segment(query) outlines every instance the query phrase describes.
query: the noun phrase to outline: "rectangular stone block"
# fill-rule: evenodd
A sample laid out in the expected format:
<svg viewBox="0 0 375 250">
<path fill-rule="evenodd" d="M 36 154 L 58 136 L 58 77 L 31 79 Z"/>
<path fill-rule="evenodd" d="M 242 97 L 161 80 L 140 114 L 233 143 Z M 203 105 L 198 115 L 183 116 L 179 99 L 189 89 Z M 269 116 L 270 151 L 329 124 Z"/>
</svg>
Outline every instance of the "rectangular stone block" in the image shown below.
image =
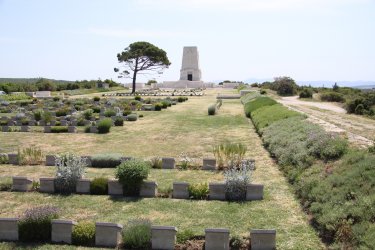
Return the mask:
<svg viewBox="0 0 375 250">
<path fill-rule="evenodd" d="M 9 126 L 2 126 L 2 132 L 9 132 L 10 131 Z"/>
<path fill-rule="evenodd" d="M 34 120 L 30 120 L 29 122 L 29 126 L 35 126 L 36 125 L 36 121 Z"/>
<path fill-rule="evenodd" d="M 74 126 L 69 126 L 68 129 L 68 133 L 76 133 L 77 131 L 76 127 Z"/>
<path fill-rule="evenodd" d="M 72 242 L 72 236 L 73 226 L 77 224 L 75 221 L 69 220 L 58 220 L 54 219 L 56 220 L 52 220 L 51 225 L 52 223 L 51 241 L 55 243 L 64 243 L 71 244 Z"/>
<path fill-rule="evenodd" d="M 44 126 L 44 133 L 51 133 L 51 126 Z"/>
<path fill-rule="evenodd" d="M 174 169 L 175 167 L 175 159 L 173 158 L 162 158 L 162 168 L 165 169 Z"/>
<path fill-rule="evenodd" d="M 119 183 L 118 180 L 108 180 L 108 193 L 109 195 L 118 196 L 122 196 L 123 194 L 123 189 L 122 184 Z"/>
<path fill-rule="evenodd" d="M 50 125 L 53 126 L 57 125 L 56 124 L 56 120 L 52 120 L 51 122 L 50 120 Z"/>
<path fill-rule="evenodd" d="M 90 133 L 98 133 L 98 130 L 96 126 L 91 126 L 90 129 Z"/>
<path fill-rule="evenodd" d="M 68 125 L 68 121 L 66 120 L 61 120 L 60 122 L 61 126 L 67 126 Z"/>
<path fill-rule="evenodd" d="M 201 169 L 206 170 L 216 170 L 216 159 L 209 159 L 205 158 L 207 159 L 203 159 L 203 168 Z"/>
<path fill-rule="evenodd" d="M 246 200 L 250 201 L 253 200 L 263 200 L 263 194 L 264 186 L 259 184 L 249 184 L 247 185 L 246 196 Z"/>
<path fill-rule="evenodd" d="M 54 193 L 55 191 L 55 178 L 51 177 L 43 177 L 41 178 L 40 179 L 40 187 L 39 191 L 43 193 Z"/>
<path fill-rule="evenodd" d="M 19 237 L 18 230 L 18 218 L 0 218 L 0 241 L 18 241 Z"/>
<path fill-rule="evenodd" d="M 152 249 L 154 249 L 173 250 L 175 245 L 176 239 L 177 228 L 173 226 L 153 226 L 151 227 L 152 235 Z"/>
<path fill-rule="evenodd" d="M 157 186 L 158 186 L 156 182 L 154 181 L 144 181 L 142 184 L 140 191 L 140 196 L 143 197 L 147 197 L 149 198 L 156 197 L 157 193 Z"/>
<path fill-rule="evenodd" d="M 209 183 L 209 199 L 212 200 L 225 200 L 226 198 L 226 184 L 224 183 Z"/>
<path fill-rule="evenodd" d="M 172 197 L 176 199 L 188 199 L 189 197 L 189 190 L 188 192 L 189 183 L 185 182 L 173 182 L 173 192 Z"/>
<path fill-rule="evenodd" d="M 10 153 L 12 154 L 8 154 L 8 160 L 9 164 L 16 165 L 20 164 L 19 163 L 18 154 Z"/>
<path fill-rule="evenodd" d="M 76 193 L 81 194 L 90 194 L 90 181 L 91 183 L 90 179 L 80 179 L 77 181 L 76 188 Z"/>
<path fill-rule="evenodd" d="M 274 229 L 267 230 L 261 229 L 255 229 L 250 231 L 251 250 L 271 250 L 276 249 L 276 230 Z"/>
<path fill-rule="evenodd" d="M 46 155 L 46 166 L 55 166 L 55 164 L 56 156 L 54 155 Z"/>
<path fill-rule="evenodd" d="M 228 229 L 223 229 L 220 228 L 216 229 L 205 229 L 205 250 L 229 250 L 229 243 L 230 239 L 229 235 L 230 233 Z"/>
<path fill-rule="evenodd" d="M 111 247 L 116 247 L 119 243 L 121 241 L 121 237 L 122 225 L 114 223 L 104 223 L 98 222 L 96 223 L 95 242 L 96 246 Z"/>
<path fill-rule="evenodd" d="M 12 191 L 13 191 L 25 192 L 31 190 L 32 186 L 32 179 L 30 179 L 26 177 L 15 176 L 11 178 L 13 179 L 12 186 Z"/>
<path fill-rule="evenodd" d="M 29 126 L 21 126 L 21 132 L 29 132 L 30 130 Z"/>
<path fill-rule="evenodd" d="M 22 122 L 19 120 L 17 120 L 16 123 L 17 126 L 22 126 Z"/>
<path fill-rule="evenodd" d="M 8 126 L 14 126 L 15 125 L 15 121 L 11 120 L 8 121 Z"/>
</svg>

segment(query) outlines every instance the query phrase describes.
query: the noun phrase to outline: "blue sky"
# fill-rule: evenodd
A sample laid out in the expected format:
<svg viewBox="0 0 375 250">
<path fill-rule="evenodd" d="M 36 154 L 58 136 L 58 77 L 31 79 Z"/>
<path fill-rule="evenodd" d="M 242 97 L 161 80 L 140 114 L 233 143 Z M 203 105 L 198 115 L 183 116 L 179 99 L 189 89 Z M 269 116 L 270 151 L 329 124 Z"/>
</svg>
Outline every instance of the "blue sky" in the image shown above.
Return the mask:
<svg viewBox="0 0 375 250">
<path fill-rule="evenodd" d="M 269 78 L 286 75 L 298 80 L 325 80 L 336 81 L 375 80 L 375 0 L 121 0 L 0 0 L 0 77 L 42 77 L 71 80 L 117 78 L 112 68 L 119 66 L 116 55 L 131 43 L 137 41 L 148 41 L 165 50 L 172 64 L 161 76 L 150 76 L 141 80 L 155 79 L 159 80 L 178 80 L 181 63 L 183 46 L 198 46 L 203 80 L 210 81 L 223 79 L 242 80 L 249 78 Z"/>
</svg>

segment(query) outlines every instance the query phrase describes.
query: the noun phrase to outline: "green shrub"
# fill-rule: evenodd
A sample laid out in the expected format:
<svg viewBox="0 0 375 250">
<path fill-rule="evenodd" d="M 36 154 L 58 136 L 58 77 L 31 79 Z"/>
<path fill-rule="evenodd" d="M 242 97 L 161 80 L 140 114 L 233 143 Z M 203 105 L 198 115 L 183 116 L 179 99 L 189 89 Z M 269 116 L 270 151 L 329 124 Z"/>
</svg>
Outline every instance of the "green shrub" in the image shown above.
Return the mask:
<svg viewBox="0 0 375 250">
<path fill-rule="evenodd" d="M 93 179 L 90 184 L 90 193 L 94 195 L 107 195 L 108 193 L 108 179 L 103 177 L 99 177 Z"/>
<path fill-rule="evenodd" d="M 247 186 L 250 182 L 251 176 L 251 170 L 245 166 L 239 169 L 229 169 L 224 172 L 225 181 L 226 187 L 226 199 L 232 201 L 242 201 L 246 199 L 246 196 Z"/>
<path fill-rule="evenodd" d="M 137 101 L 141 101 L 141 96 L 135 96 L 134 100 L 135 99 Z"/>
<path fill-rule="evenodd" d="M 330 92 L 326 92 L 321 94 L 320 97 L 322 101 L 335 102 L 345 102 L 345 98 L 344 98 L 343 94 L 337 92 L 331 91 Z"/>
<path fill-rule="evenodd" d="M 187 230 L 178 231 L 176 235 L 176 240 L 178 244 L 183 244 L 187 242 L 188 240 L 192 239 L 195 235 L 195 233 L 190 229 L 185 229 Z"/>
<path fill-rule="evenodd" d="M 216 104 L 212 105 L 211 104 L 208 108 L 208 115 L 215 115 L 216 113 Z"/>
<path fill-rule="evenodd" d="M 83 116 L 84 116 L 86 120 L 90 120 L 93 116 L 94 111 L 92 109 L 88 109 L 83 112 Z"/>
<path fill-rule="evenodd" d="M 0 164 L 8 164 L 9 160 L 8 162 L 9 158 L 8 160 L 8 155 L 5 153 L 0 153 Z"/>
<path fill-rule="evenodd" d="M 151 157 L 150 164 L 151 168 L 157 169 L 161 169 L 162 167 L 162 161 L 160 157 L 153 157 L 152 159 Z"/>
<path fill-rule="evenodd" d="M 213 147 L 213 153 L 214 155 L 219 169 L 230 168 L 239 168 L 242 161 L 247 150 L 247 147 L 241 143 L 236 143 L 227 142 L 219 144 Z"/>
<path fill-rule="evenodd" d="M 100 101 L 100 97 L 96 96 L 94 98 L 93 96 L 93 101 L 97 102 Z"/>
<path fill-rule="evenodd" d="M 54 96 L 56 97 L 53 97 L 53 101 L 57 102 L 61 100 L 60 99 L 58 96 Z"/>
<path fill-rule="evenodd" d="M 147 220 L 132 220 L 134 221 L 129 221 L 128 223 L 123 230 L 122 235 L 123 242 L 126 249 L 149 249 L 151 245 L 151 222 Z"/>
<path fill-rule="evenodd" d="M 44 161 L 45 157 L 43 152 L 39 147 L 31 146 L 29 147 L 24 148 L 20 149 L 19 147 L 18 152 L 18 161 L 19 165 L 38 165 L 40 164 Z"/>
<path fill-rule="evenodd" d="M 124 110 L 123 112 L 123 116 L 127 116 L 131 114 L 133 112 L 130 110 Z"/>
<path fill-rule="evenodd" d="M 55 207 L 51 206 L 39 206 L 41 207 L 36 207 L 26 210 L 23 215 L 20 219 L 18 223 L 19 240 L 23 242 L 46 242 L 50 241 L 51 237 L 51 230 L 52 228 L 51 223 L 52 219 L 57 219 L 59 210 Z"/>
<path fill-rule="evenodd" d="M 56 117 L 66 116 L 68 113 L 68 109 L 64 108 L 61 109 L 57 110 L 56 111 Z"/>
<path fill-rule="evenodd" d="M 300 98 L 312 98 L 313 96 L 313 91 L 311 89 L 305 88 L 300 92 L 299 97 Z"/>
<path fill-rule="evenodd" d="M 43 110 L 38 109 L 33 111 L 34 118 L 36 121 L 40 121 L 42 119 L 43 111 Z"/>
<path fill-rule="evenodd" d="M 91 108 L 93 111 L 93 113 L 100 113 L 101 110 L 100 107 L 95 106 Z"/>
<path fill-rule="evenodd" d="M 101 120 L 97 123 L 98 131 L 99 134 L 103 134 L 111 132 L 110 131 L 111 126 L 112 128 L 112 120 L 108 118 Z"/>
<path fill-rule="evenodd" d="M 188 100 L 188 97 L 183 97 L 181 96 L 177 98 L 177 101 L 181 103 L 182 102 L 184 102 Z"/>
<path fill-rule="evenodd" d="M 260 108 L 266 106 L 270 106 L 275 104 L 278 102 L 268 97 L 262 96 L 254 99 L 249 102 L 246 103 L 244 107 L 246 116 L 249 117 L 251 117 L 251 113 Z"/>
<path fill-rule="evenodd" d="M 150 170 L 150 166 L 142 160 L 134 159 L 130 159 L 120 164 L 116 169 L 115 176 L 123 186 L 125 195 L 135 196 L 139 195 L 140 188 L 143 180 L 147 179 Z"/>
<path fill-rule="evenodd" d="M 11 178 L 5 177 L 0 177 L 0 191 L 10 191 L 12 188 L 12 184 L 13 182 Z"/>
<path fill-rule="evenodd" d="M 256 91 L 252 91 L 254 92 L 251 92 L 241 97 L 241 103 L 244 104 L 248 103 L 249 102 L 257 97 L 261 96 L 260 95 L 260 93 Z"/>
<path fill-rule="evenodd" d="M 51 126 L 51 133 L 67 133 L 68 131 L 68 126 Z"/>
<path fill-rule="evenodd" d="M 87 246 L 94 246 L 95 244 L 95 223 L 92 222 L 82 221 L 73 227 L 72 236 L 72 242 L 74 245 Z"/>
<path fill-rule="evenodd" d="M 85 119 L 81 118 L 80 117 L 77 121 L 77 126 L 84 126 L 85 124 Z"/>
<path fill-rule="evenodd" d="M 188 188 L 189 193 L 189 197 L 192 199 L 194 199 L 203 200 L 208 198 L 209 191 L 208 184 L 206 183 L 202 183 L 198 184 L 190 184 Z"/>
<path fill-rule="evenodd" d="M 267 91 L 263 89 L 261 89 L 260 92 L 261 95 L 263 95 L 267 94 Z"/>
<path fill-rule="evenodd" d="M 252 112 L 251 117 L 252 117 L 252 121 L 254 125 L 258 132 L 261 132 L 261 128 L 262 129 L 270 125 L 274 122 L 291 117 L 297 116 L 301 116 L 303 115 L 295 111 L 290 110 L 284 106 L 280 104 L 274 104 L 276 105 L 262 107 Z"/>
<path fill-rule="evenodd" d="M 116 116 L 116 111 L 112 109 L 109 109 L 105 111 L 104 114 L 105 117 L 109 117 Z"/>
<path fill-rule="evenodd" d="M 121 117 L 116 117 L 114 121 L 114 125 L 117 126 L 123 126 L 124 123 L 124 119 Z"/>
<path fill-rule="evenodd" d="M 162 104 L 160 103 L 156 103 L 155 106 L 155 111 L 161 111 L 162 109 Z"/>
<path fill-rule="evenodd" d="M 137 121 L 138 117 L 137 114 L 131 114 L 127 116 L 127 121 Z"/>
<path fill-rule="evenodd" d="M 89 125 L 87 126 L 85 126 L 84 131 L 86 133 L 90 133 L 90 127 L 92 126 Z"/>
<path fill-rule="evenodd" d="M 121 159 L 122 155 L 120 154 L 115 154 L 111 153 L 113 154 L 100 154 L 94 155 L 91 159 L 91 167 L 98 168 L 114 168 L 121 164 Z"/>
<path fill-rule="evenodd" d="M 248 249 L 248 246 L 247 248 L 245 240 L 241 237 L 237 235 L 235 235 L 231 237 L 230 242 L 230 249 L 233 250 Z"/>
<path fill-rule="evenodd" d="M 169 105 L 170 107 L 170 102 L 169 102 L 165 100 L 164 99 L 161 103 L 162 107 L 162 109 L 166 109 Z"/>
</svg>

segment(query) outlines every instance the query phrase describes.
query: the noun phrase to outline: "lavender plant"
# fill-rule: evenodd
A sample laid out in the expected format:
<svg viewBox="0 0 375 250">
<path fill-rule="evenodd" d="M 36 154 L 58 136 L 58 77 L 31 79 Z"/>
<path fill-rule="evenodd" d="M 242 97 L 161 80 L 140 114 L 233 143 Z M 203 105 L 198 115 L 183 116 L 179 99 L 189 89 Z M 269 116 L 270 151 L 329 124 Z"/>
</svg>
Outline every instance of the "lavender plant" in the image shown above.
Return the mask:
<svg viewBox="0 0 375 250">
<path fill-rule="evenodd" d="M 68 153 L 64 155 L 57 156 L 55 162 L 55 166 L 57 167 L 55 184 L 58 192 L 66 194 L 69 194 L 75 191 L 77 180 L 82 178 L 84 174 L 86 165 L 86 159 L 75 155 L 71 153 Z"/>
<path fill-rule="evenodd" d="M 231 168 L 225 171 L 224 170 L 224 175 L 226 186 L 226 198 L 229 200 L 233 200 L 237 201 L 246 199 L 246 196 L 247 184 L 249 184 L 251 180 L 251 170 L 254 166 L 254 162 L 252 161 L 243 161 L 240 166 L 239 168 Z"/>
</svg>

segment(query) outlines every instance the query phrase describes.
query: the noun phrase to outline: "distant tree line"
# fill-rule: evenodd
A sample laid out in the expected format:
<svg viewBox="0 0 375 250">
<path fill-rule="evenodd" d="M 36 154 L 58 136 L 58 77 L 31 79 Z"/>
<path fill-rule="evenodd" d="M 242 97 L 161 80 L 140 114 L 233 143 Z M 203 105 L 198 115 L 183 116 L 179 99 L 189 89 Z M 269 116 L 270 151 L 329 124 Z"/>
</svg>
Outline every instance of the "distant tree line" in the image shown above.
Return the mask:
<svg viewBox="0 0 375 250">
<path fill-rule="evenodd" d="M 101 82 L 108 83 L 110 87 L 120 86 L 119 84 L 109 79 L 103 80 L 105 81 L 99 80 L 89 80 L 91 81 L 85 80 L 72 82 L 64 81 L 57 81 L 41 78 L 34 82 L 21 82 L 23 81 L 16 82 L 12 82 L 0 83 L 0 90 L 1 90 L 7 93 L 14 92 L 24 92 L 47 91 L 60 91 L 64 90 L 87 89 L 91 89 L 96 87 L 96 83 Z"/>
</svg>

